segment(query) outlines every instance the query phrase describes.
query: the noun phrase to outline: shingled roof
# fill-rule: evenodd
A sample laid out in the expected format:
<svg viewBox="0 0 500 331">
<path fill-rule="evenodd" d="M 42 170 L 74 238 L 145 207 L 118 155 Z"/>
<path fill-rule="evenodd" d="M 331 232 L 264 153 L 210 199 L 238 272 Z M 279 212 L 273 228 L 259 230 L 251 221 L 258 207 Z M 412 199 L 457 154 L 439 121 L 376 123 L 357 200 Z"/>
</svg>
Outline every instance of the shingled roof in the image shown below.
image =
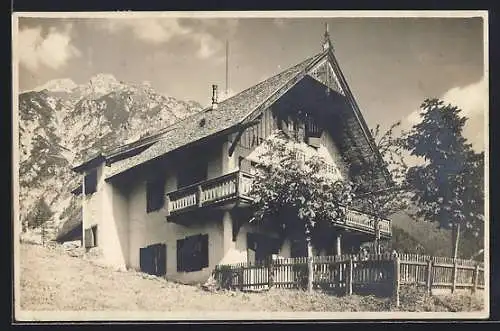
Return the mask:
<svg viewBox="0 0 500 331">
<path fill-rule="evenodd" d="M 221 132 L 238 125 L 244 120 L 256 109 L 282 88 L 299 75 L 305 72 L 321 58 L 325 57 L 327 52 L 321 52 L 282 72 L 251 87 L 219 103 L 216 109 L 209 107 L 166 128 L 164 133 L 157 137 L 157 141 L 148 148 L 137 155 L 112 163 L 106 171 L 106 178 L 110 178 L 186 145 Z"/>
</svg>

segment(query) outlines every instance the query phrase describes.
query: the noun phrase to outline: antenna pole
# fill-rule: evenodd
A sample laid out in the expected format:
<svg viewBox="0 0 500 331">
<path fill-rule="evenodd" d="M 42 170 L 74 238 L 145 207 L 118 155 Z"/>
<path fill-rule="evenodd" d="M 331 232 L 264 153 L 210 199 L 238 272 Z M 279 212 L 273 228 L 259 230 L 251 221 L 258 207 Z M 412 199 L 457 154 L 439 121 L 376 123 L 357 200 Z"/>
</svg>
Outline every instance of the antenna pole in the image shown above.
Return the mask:
<svg viewBox="0 0 500 331">
<path fill-rule="evenodd" d="M 226 93 L 226 97 L 228 96 L 229 92 L 229 65 L 228 67 L 229 61 L 229 43 L 227 39 L 226 42 L 226 79 L 226 87 L 225 85 Z"/>
</svg>

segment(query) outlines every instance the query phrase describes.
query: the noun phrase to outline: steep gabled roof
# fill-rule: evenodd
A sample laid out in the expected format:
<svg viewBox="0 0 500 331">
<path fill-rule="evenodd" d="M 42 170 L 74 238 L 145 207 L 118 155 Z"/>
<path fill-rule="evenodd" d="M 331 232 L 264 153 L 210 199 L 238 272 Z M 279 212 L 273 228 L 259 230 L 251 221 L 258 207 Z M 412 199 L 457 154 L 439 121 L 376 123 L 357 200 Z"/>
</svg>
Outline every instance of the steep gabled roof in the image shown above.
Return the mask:
<svg viewBox="0 0 500 331">
<path fill-rule="evenodd" d="M 288 84 L 301 74 L 305 74 L 310 66 L 315 63 L 321 58 L 325 57 L 327 53 L 323 52 L 313 56 L 294 66 L 241 92 L 234 96 L 219 103 L 215 110 L 210 107 L 171 125 L 167 128 L 165 133 L 159 136 L 157 141 L 140 154 L 112 163 L 107 171 L 107 178 L 113 177 L 134 167 L 154 159 L 179 148 L 208 137 L 236 127 L 260 106 L 279 91 L 283 92 L 293 86 Z"/>
<path fill-rule="evenodd" d="M 209 107 L 180 121 L 173 124 L 154 135 L 99 155 L 100 158 L 104 158 L 108 165 L 105 174 L 107 179 L 116 176 L 140 165 L 153 160 L 180 148 L 213 136 L 225 134 L 254 119 L 263 110 L 289 90 L 306 75 L 311 73 L 323 63 L 329 63 L 331 67 L 338 92 L 345 96 L 352 109 L 360 139 L 359 143 L 364 146 L 365 151 L 381 161 L 381 157 L 353 95 L 334 55 L 332 46 L 328 38 L 328 46 L 323 51 L 280 73 L 253 86 L 219 103 L 216 109 Z M 78 171 L 84 168 L 85 164 L 73 168 Z M 386 168 L 384 172 L 387 181 L 388 173 Z"/>
</svg>

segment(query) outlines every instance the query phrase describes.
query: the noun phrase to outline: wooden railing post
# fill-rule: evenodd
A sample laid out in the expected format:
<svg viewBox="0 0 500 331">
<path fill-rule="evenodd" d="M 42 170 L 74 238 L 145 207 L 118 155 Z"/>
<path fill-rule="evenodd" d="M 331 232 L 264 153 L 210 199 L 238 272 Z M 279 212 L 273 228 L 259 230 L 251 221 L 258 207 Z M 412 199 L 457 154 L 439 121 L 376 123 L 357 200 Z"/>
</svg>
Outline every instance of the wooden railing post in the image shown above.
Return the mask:
<svg viewBox="0 0 500 331">
<path fill-rule="evenodd" d="M 456 289 L 457 271 L 457 261 L 455 258 L 453 261 L 453 265 L 452 282 L 451 293 L 454 293 Z"/>
<path fill-rule="evenodd" d="M 273 255 L 271 255 L 269 259 L 268 268 L 268 286 L 270 290 L 274 285 L 274 280 L 275 262 L 275 256 Z"/>
<path fill-rule="evenodd" d="M 239 172 L 236 174 L 235 189 L 236 196 L 240 196 L 241 178 L 242 175 L 241 172 Z"/>
<path fill-rule="evenodd" d="M 353 261 L 352 257 L 349 257 L 348 264 L 347 263 L 346 282 L 346 295 L 350 296 L 351 294 L 352 296 L 353 288 Z"/>
<path fill-rule="evenodd" d="M 198 185 L 197 188 L 197 196 L 196 194 L 197 204 L 200 209 L 202 206 L 202 190 L 201 185 Z"/>
<path fill-rule="evenodd" d="M 427 263 L 426 276 L 426 286 L 427 294 L 430 295 L 432 294 L 432 259 L 428 259 Z"/>
<path fill-rule="evenodd" d="M 393 272 L 394 276 L 393 281 L 393 304 L 397 307 L 399 307 L 400 303 L 400 261 L 399 256 L 396 255 L 394 258 L 394 268 Z"/>
<path fill-rule="evenodd" d="M 374 220 L 374 225 L 375 243 L 375 252 L 376 254 L 380 254 L 380 227 L 379 220 L 378 218 Z"/>
<path fill-rule="evenodd" d="M 473 275 L 473 282 L 472 293 L 475 293 L 477 290 L 479 278 L 479 264 L 476 264 L 475 269 Z"/>
<path fill-rule="evenodd" d="M 165 206 L 166 216 L 169 216 L 170 214 L 170 198 L 168 194 L 165 197 Z"/>
</svg>

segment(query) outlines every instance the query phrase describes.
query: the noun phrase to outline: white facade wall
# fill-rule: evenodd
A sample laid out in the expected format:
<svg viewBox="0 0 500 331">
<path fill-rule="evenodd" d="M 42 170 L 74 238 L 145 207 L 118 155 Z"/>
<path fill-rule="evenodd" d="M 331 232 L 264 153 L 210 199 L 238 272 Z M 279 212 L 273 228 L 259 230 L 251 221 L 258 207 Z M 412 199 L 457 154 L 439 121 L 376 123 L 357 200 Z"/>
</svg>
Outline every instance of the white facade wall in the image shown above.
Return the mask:
<svg viewBox="0 0 500 331">
<path fill-rule="evenodd" d="M 256 227 L 246 223 L 241 226 L 235 241 L 232 240 L 233 214 L 229 211 L 222 211 L 214 216 L 205 216 L 195 220 L 188 226 L 179 225 L 171 222 L 167 222 L 165 210 L 146 213 L 146 179 L 138 179 L 127 192 L 111 183 L 104 182 L 103 165 L 98 170 L 98 181 L 97 192 L 85 198 L 83 217 L 84 230 L 98 224 L 98 246 L 102 251 L 105 260 L 111 265 L 123 268 L 125 267 L 139 269 L 140 265 L 139 257 L 141 248 L 154 244 L 165 243 L 167 248 L 166 261 L 166 278 L 186 283 L 203 282 L 208 279 L 214 267 L 218 264 L 227 264 L 245 262 L 250 258 L 247 248 L 247 232 L 260 232 Z M 209 266 L 200 271 L 190 272 L 177 272 L 177 254 L 176 250 L 177 240 L 193 235 L 208 234 L 209 242 Z M 238 167 L 235 152 L 232 156 L 228 156 L 229 142 L 225 142 L 221 146 L 219 154 L 208 160 L 208 179 L 213 178 L 236 171 Z M 165 193 L 177 190 L 177 169 L 166 169 Z M 322 139 L 325 143 L 324 150 L 332 154 L 337 152 L 331 138 L 327 136 Z M 283 257 L 290 257 L 291 246 L 290 241 L 285 240 L 279 255 Z"/>
<path fill-rule="evenodd" d="M 98 250 L 102 253 L 103 260 L 110 265 L 122 269 L 126 268 L 128 256 L 128 202 L 127 193 L 118 189 L 104 180 L 104 171 L 103 164 L 97 168 L 97 189 L 94 193 L 84 196 L 83 207 L 83 230 L 97 226 L 97 238 L 96 242 Z M 85 230 L 82 235 L 85 236 Z M 85 237 L 82 241 L 85 242 Z"/>
</svg>

